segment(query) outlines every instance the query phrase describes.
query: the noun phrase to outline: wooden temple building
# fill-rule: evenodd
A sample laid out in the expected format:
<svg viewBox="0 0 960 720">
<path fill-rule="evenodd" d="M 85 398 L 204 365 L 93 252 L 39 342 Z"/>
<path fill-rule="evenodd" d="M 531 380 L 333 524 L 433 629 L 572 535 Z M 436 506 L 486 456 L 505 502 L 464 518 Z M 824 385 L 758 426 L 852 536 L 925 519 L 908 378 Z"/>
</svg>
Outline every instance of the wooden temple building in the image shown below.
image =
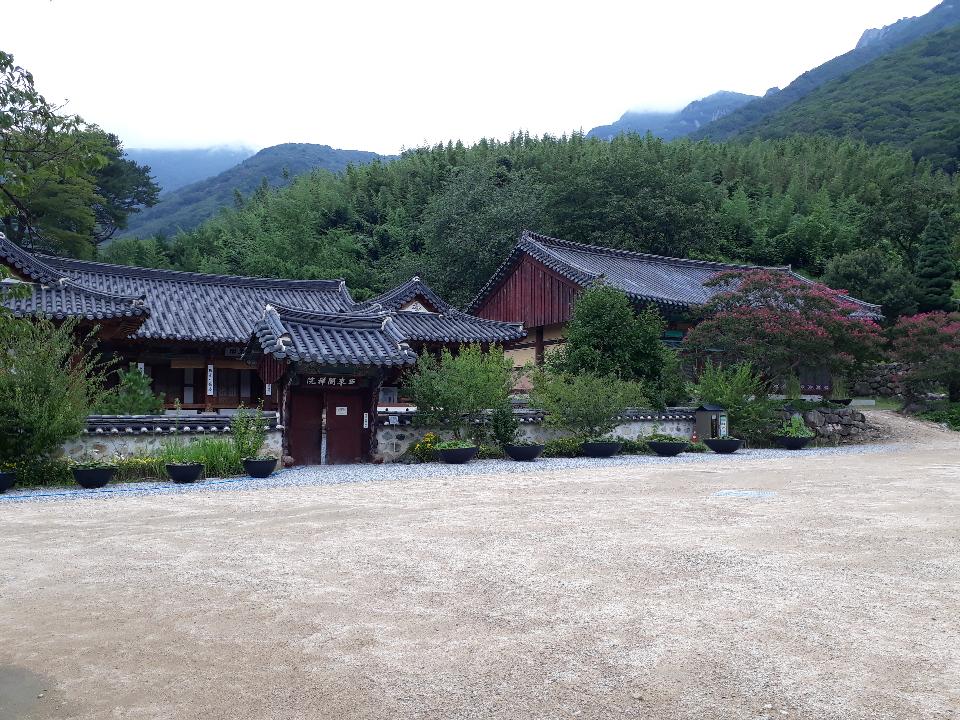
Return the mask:
<svg viewBox="0 0 960 720">
<path fill-rule="evenodd" d="M 811 282 L 786 267 L 765 268 L 668 257 L 569 242 L 525 230 L 514 249 L 468 306 L 467 311 L 482 318 L 505 322 L 522 323 L 528 336 L 509 345 L 508 354 L 517 366 L 532 362 L 542 362 L 545 353 L 563 344 L 574 298 L 581 290 L 600 280 L 623 291 L 638 308 L 649 305 L 657 307 L 668 324 L 663 339 L 668 344 L 678 344 L 691 326 L 695 310 L 724 288 L 704 285 L 719 272 L 763 269 L 787 273 L 805 282 Z M 801 383 L 807 392 L 829 391 L 830 376 L 812 367 L 802 374 Z M 848 296 L 841 297 L 861 307 L 857 314 L 874 318 L 882 317 L 880 307 Z"/>
<path fill-rule="evenodd" d="M 29 284 L 31 296 L 21 299 L 6 298 L 3 303 L 18 317 L 77 318 L 86 329 L 95 329 L 101 355 L 122 367 L 135 362 L 152 380 L 152 386 L 171 410 L 177 403 L 187 412 L 229 414 L 241 405 L 278 411 L 285 429 L 284 450 L 299 464 L 350 462 L 369 459 L 381 393 L 392 399 L 404 370 L 416 362 L 418 354 L 467 343 L 506 344 L 526 335 L 520 323 L 479 318 L 453 308 L 417 277 L 366 302 L 355 302 L 343 280 L 291 280 L 227 276 L 130 267 L 33 254 L 17 246 L 0 234 L 0 260 L 16 278 Z"/>
</svg>

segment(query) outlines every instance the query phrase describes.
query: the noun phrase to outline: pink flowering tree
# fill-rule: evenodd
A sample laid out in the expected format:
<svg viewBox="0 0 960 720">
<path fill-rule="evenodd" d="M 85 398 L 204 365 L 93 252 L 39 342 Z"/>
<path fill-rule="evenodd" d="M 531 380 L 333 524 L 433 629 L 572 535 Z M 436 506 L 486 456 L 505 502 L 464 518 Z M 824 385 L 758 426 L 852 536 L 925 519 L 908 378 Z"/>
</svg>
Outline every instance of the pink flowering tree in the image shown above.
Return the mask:
<svg viewBox="0 0 960 720">
<path fill-rule="evenodd" d="M 904 378 L 908 391 L 915 396 L 925 391 L 941 389 L 947 391 L 951 402 L 960 402 L 960 313 L 931 312 L 901 318 L 892 330 L 894 355 L 897 360 L 909 364 L 910 368 Z"/>
<path fill-rule="evenodd" d="M 881 329 L 874 320 L 854 315 L 860 307 L 843 296 L 843 292 L 797 278 L 787 273 L 763 270 L 721 272 L 706 284 L 723 289 L 703 307 L 703 320 L 688 333 L 684 345 L 686 353 L 700 358 L 713 357 L 725 362 L 747 362 L 759 369 L 769 381 L 782 380 L 804 368 L 814 369 L 825 368 L 836 374 L 848 375 L 861 365 L 880 357 L 883 340 Z"/>
</svg>

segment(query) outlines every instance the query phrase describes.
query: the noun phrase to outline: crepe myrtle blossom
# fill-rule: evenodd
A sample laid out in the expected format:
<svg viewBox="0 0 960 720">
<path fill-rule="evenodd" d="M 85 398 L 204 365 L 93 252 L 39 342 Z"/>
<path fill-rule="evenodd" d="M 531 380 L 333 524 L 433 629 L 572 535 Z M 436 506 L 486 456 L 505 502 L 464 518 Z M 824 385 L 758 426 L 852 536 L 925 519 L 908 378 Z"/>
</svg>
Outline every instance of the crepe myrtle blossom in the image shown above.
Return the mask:
<svg viewBox="0 0 960 720">
<path fill-rule="evenodd" d="M 904 377 L 909 391 L 915 395 L 927 390 L 947 389 L 951 402 L 960 402 L 960 313 L 937 311 L 901 318 L 893 329 L 893 355 L 898 361 L 908 364 L 910 368 Z"/>
<path fill-rule="evenodd" d="M 702 321 L 689 332 L 684 342 L 684 350 L 688 354 L 701 359 L 709 355 L 724 362 L 750 362 L 770 380 L 780 380 L 805 368 L 815 369 L 822 368 L 837 374 L 848 374 L 861 364 L 880 358 L 884 335 L 875 320 L 854 315 L 861 308 L 838 290 L 785 273 L 765 270 L 720 272 L 707 282 L 707 286 L 723 288 L 702 309 Z"/>
</svg>

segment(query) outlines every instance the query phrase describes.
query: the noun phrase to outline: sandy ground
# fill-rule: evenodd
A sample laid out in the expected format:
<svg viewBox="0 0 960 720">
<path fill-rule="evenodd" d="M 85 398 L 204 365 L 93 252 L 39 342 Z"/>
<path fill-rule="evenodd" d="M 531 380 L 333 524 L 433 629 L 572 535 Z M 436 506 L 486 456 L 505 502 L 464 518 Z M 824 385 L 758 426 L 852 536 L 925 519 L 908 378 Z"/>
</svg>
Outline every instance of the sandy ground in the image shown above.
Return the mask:
<svg viewBox="0 0 960 720">
<path fill-rule="evenodd" d="M 817 718 L 960 718 L 960 436 L 880 414 L 906 444 L 872 453 L 765 460 L 732 457 L 704 465 L 583 469 L 480 477 L 141 496 L 3 504 L 0 513 L 0 718 Z"/>
</svg>

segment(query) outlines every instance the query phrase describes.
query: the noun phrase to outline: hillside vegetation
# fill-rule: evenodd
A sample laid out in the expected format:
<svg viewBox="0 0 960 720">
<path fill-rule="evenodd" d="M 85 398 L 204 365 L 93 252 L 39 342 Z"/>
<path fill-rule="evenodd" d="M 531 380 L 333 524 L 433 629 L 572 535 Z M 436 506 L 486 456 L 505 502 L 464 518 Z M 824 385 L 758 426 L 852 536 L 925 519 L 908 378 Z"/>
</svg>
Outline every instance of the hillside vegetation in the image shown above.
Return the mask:
<svg viewBox="0 0 960 720">
<path fill-rule="evenodd" d="M 793 266 L 818 276 L 832 259 L 865 249 L 880 253 L 884 267 L 912 270 L 931 210 L 940 211 L 951 239 L 957 235 L 958 189 L 954 179 L 913 161 L 908 151 L 825 137 L 710 144 L 625 135 L 608 142 L 579 136 L 540 139 L 519 135 L 506 142 L 482 141 L 471 147 L 456 144 L 411 150 L 393 162 L 351 167 L 341 176 L 319 171 L 297 178 L 288 188 L 259 192 L 244 204 L 166 242 L 117 240 L 102 255 L 109 261 L 172 267 L 188 270 L 288 277 L 343 277 L 361 294 L 380 290 L 418 273 L 454 302 L 466 302 L 488 278 L 526 227 L 570 240 L 675 256 Z"/>
<path fill-rule="evenodd" d="M 753 101 L 691 134 L 692 138 L 722 140 L 750 131 L 765 119 L 807 96 L 820 86 L 842 77 L 883 56 L 915 42 L 923 37 L 960 23 L 960 4 L 950 0 L 946 0 L 923 16 L 904 19 L 878 32 L 868 31 L 858 47 L 802 74 L 785 88 Z"/>
<path fill-rule="evenodd" d="M 799 133 L 810 134 L 819 133 L 860 138 L 871 143 L 889 142 L 909 147 L 917 159 L 923 157 L 953 173 L 960 162 L 960 26 L 929 36 L 901 50 L 881 58 L 844 77 L 819 88 L 785 110 L 766 118 L 745 134 L 765 137 L 780 137 Z"/>
<path fill-rule="evenodd" d="M 125 153 L 128 158 L 139 164 L 150 166 L 152 176 L 163 193 L 167 193 L 189 184 L 211 177 L 232 167 L 254 154 L 254 150 L 245 148 L 213 147 L 194 149 L 168 149 L 126 148 Z"/>
<path fill-rule="evenodd" d="M 225 207 L 235 205 L 245 195 L 252 193 L 265 183 L 271 187 L 280 187 L 288 184 L 297 176 L 315 169 L 340 172 L 350 164 L 359 164 L 379 158 L 377 154 L 368 151 L 334 149 L 327 145 L 287 143 L 264 149 L 235 166 L 210 178 L 193 183 L 163 195 L 157 205 L 131 217 L 124 235 L 144 237 L 156 235 L 172 235 L 179 231 L 192 229 Z"/>
</svg>

